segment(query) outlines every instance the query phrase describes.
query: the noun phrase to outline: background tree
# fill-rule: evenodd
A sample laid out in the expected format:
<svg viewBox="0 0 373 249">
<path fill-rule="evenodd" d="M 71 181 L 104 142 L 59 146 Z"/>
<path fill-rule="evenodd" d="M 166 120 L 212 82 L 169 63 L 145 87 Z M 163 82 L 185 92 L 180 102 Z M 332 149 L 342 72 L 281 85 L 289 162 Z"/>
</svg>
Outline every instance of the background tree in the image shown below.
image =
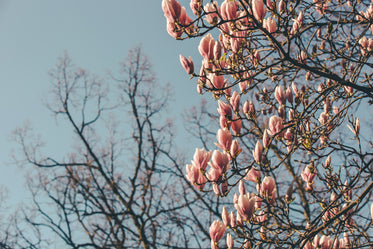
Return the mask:
<svg viewBox="0 0 373 249">
<path fill-rule="evenodd" d="M 193 59 L 181 56 L 180 60 L 187 73 L 197 78 L 198 93 L 211 93 L 218 103 L 217 113 L 202 104 L 199 113 L 189 115 L 189 129 L 199 136 L 203 135 L 202 143 L 206 148 L 212 145 L 210 135 L 216 135 L 217 143 L 208 168 L 195 164 L 187 165 L 187 171 L 195 172 L 195 177 L 189 179 L 199 190 L 213 190 L 218 197 L 234 196 L 233 202 L 222 211 L 222 221 L 214 221 L 210 227 L 211 248 L 224 247 L 220 241 L 225 233 L 228 247 L 251 248 L 369 248 L 373 246 L 373 228 L 370 214 L 372 198 L 373 176 L 371 128 L 372 78 L 371 62 L 373 6 L 370 1 L 288 1 L 236 0 L 214 1 L 190 0 L 190 8 L 196 18 L 190 18 L 185 8 L 177 0 L 162 0 L 162 6 L 167 22 L 167 30 L 171 36 L 179 40 L 202 36 L 198 49 L 202 57 L 202 64 L 199 74 L 195 73 Z M 211 117 L 220 127 L 216 128 L 205 125 Z M 234 215 L 226 215 L 230 211 L 236 211 Z"/>
<path fill-rule="evenodd" d="M 28 184 L 32 197 L 33 203 L 28 205 L 16 216 L 13 234 L 15 248 L 50 248 L 54 246 L 67 248 L 203 248 L 201 241 L 209 238 L 208 224 L 220 214 L 220 203 L 208 196 L 195 190 L 191 191 L 191 185 L 185 178 L 183 157 L 176 152 L 174 142 L 174 128 L 171 120 L 166 117 L 165 113 L 171 94 L 168 86 L 162 86 L 157 82 L 149 61 L 143 54 L 139 47 L 130 51 L 126 60 L 122 63 L 118 74 L 112 74 L 109 79 L 103 80 L 73 65 L 70 58 L 65 54 L 50 73 L 53 85 L 48 107 L 56 117 L 60 117 L 71 126 L 76 139 L 75 146 L 61 160 L 51 156 L 44 156 L 41 148 L 43 143 L 28 127 L 17 129 L 14 133 L 15 140 L 20 144 L 24 159 L 18 158 L 18 163 L 35 165 L 35 175 L 31 175 Z M 208 209 L 207 216 L 201 218 L 198 214 Z M 202 202 L 195 201 L 202 198 Z"/>
</svg>

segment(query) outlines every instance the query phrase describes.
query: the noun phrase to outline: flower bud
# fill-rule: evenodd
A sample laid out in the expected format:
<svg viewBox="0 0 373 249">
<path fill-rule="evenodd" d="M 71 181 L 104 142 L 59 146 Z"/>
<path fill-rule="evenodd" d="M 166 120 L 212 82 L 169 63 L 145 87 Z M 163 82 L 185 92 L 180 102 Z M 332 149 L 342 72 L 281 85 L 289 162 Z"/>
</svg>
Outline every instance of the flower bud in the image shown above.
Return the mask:
<svg viewBox="0 0 373 249">
<path fill-rule="evenodd" d="M 225 226 L 230 226 L 230 219 L 229 215 L 225 206 L 223 206 L 222 216 L 222 220 Z"/>
<path fill-rule="evenodd" d="M 212 241 L 217 242 L 223 237 L 226 228 L 224 224 L 218 220 L 215 220 L 211 225 L 209 230 L 210 232 L 210 237 Z"/>
<path fill-rule="evenodd" d="M 180 61 L 183 67 L 188 74 L 193 74 L 194 72 L 194 65 L 192 60 L 190 56 L 189 55 L 189 59 L 188 59 L 182 55 L 180 53 Z"/>
<path fill-rule="evenodd" d="M 260 141 L 257 141 L 255 148 L 255 150 L 253 150 L 253 154 L 254 160 L 258 163 L 262 162 L 262 149 L 263 149 L 261 144 Z"/>
<path fill-rule="evenodd" d="M 232 237 L 230 233 L 228 233 L 226 238 L 227 242 L 228 249 L 233 249 L 234 247 L 234 242 Z"/>
<path fill-rule="evenodd" d="M 263 0 L 253 0 L 252 3 L 253 14 L 256 20 L 263 20 L 264 16 L 265 17 L 267 10 L 264 4 Z"/>
</svg>

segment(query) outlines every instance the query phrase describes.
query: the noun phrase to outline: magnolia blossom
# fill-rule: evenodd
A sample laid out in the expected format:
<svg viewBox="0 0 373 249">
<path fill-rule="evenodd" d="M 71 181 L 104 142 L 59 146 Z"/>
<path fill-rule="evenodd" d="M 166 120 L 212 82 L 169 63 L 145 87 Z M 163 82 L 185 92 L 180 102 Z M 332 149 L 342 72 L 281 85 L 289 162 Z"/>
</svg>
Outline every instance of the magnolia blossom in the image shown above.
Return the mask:
<svg viewBox="0 0 373 249">
<path fill-rule="evenodd" d="M 228 249 L 233 249 L 234 247 L 234 242 L 232 237 L 230 233 L 228 233 L 226 238 L 227 242 Z"/>
<path fill-rule="evenodd" d="M 209 161 L 211 157 L 211 153 L 209 150 L 208 152 L 204 149 L 200 149 L 196 148 L 193 159 L 192 164 L 196 166 L 202 170 L 205 171 Z"/>
<path fill-rule="evenodd" d="M 276 190 L 276 185 L 275 181 L 272 177 L 268 176 L 265 176 L 263 180 L 260 184 L 257 185 L 257 189 L 259 186 L 259 191 L 260 195 L 270 200 L 273 200 L 275 196 Z"/>
<path fill-rule="evenodd" d="M 181 6 L 179 2 L 175 0 L 163 0 L 162 3 L 162 9 L 164 13 L 164 16 L 169 20 L 174 22 L 174 21 L 178 19 L 181 13 Z"/>
<path fill-rule="evenodd" d="M 258 163 L 262 162 L 262 153 L 263 149 L 261 144 L 260 141 L 257 141 L 255 148 L 255 150 L 253 150 L 253 154 L 254 160 Z"/>
<path fill-rule="evenodd" d="M 230 100 L 230 103 L 234 112 L 238 112 L 240 104 L 240 94 L 239 96 L 238 92 L 234 91 L 232 96 Z"/>
<path fill-rule="evenodd" d="M 273 18 L 269 17 L 269 18 L 263 20 L 263 26 L 269 33 L 273 33 L 276 32 L 277 28 L 277 26 L 275 20 Z"/>
<path fill-rule="evenodd" d="M 213 59 L 213 51 L 215 43 L 215 41 L 211 34 L 209 32 L 207 35 L 202 38 L 199 44 L 199 46 L 198 48 L 200 53 L 205 60 L 208 60 Z"/>
<path fill-rule="evenodd" d="M 189 59 L 188 59 L 182 55 L 180 53 L 180 61 L 183 67 L 188 74 L 193 74 L 194 72 L 194 65 L 192 60 L 190 56 L 189 55 Z"/>
<path fill-rule="evenodd" d="M 278 10 L 281 15 L 285 10 L 286 7 L 285 4 L 284 0 L 281 0 L 278 5 Z"/>
<path fill-rule="evenodd" d="M 190 3 L 190 7 L 193 12 L 194 15 L 200 15 L 202 10 L 202 2 L 204 1 L 200 0 L 191 0 Z"/>
<path fill-rule="evenodd" d="M 227 104 L 220 100 L 218 102 L 219 108 L 217 110 L 220 115 L 226 117 L 226 118 L 231 119 L 232 117 L 232 111 L 231 107 Z"/>
<path fill-rule="evenodd" d="M 275 97 L 278 102 L 280 105 L 284 105 L 285 103 L 285 94 L 281 86 L 277 86 L 275 89 Z"/>
<path fill-rule="evenodd" d="M 262 137 L 263 147 L 267 149 L 268 149 L 270 144 L 270 138 L 268 129 L 265 129 L 263 133 L 263 139 Z"/>
<path fill-rule="evenodd" d="M 225 80 L 223 75 L 210 74 L 209 73 L 207 77 L 208 79 L 214 87 L 214 88 L 219 89 L 223 88 L 225 84 L 226 81 Z"/>
<path fill-rule="evenodd" d="M 249 118 L 254 119 L 256 115 L 255 107 L 252 101 L 247 101 L 244 103 L 243 110 L 243 111 Z"/>
<path fill-rule="evenodd" d="M 190 183 L 192 183 L 197 189 L 202 190 L 203 190 L 204 187 L 207 180 L 206 178 L 199 168 L 193 164 L 187 164 L 186 167 L 187 175 L 186 177 Z"/>
<path fill-rule="evenodd" d="M 307 166 L 301 174 L 302 179 L 307 183 L 307 185 L 306 189 L 308 190 L 312 190 L 313 179 L 315 178 L 317 172 L 316 168 L 313 167 L 313 163 L 310 164 L 312 165 Z"/>
<path fill-rule="evenodd" d="M 226 227 L 225 226 L 221 221 L 217 220 L 215 220 L 211 225 L 209 230 L 210 232 L 210 237 L 213 242 L 218 242 L 223 236 L 225 232 Z"/>
<path fill-rule="evenodd" d="M 282 118 L 279 117 L 275 115 L 271 117 L 269 121 L 269 127 L 272 135 L 274 135 L 280 133 L 279 135 L 282 136 L 283 134 L 283 132 L 281 132 L 284 127 Z"/>
<path fill-rule="evenodd" d="M 286 97 L 287 101 L 291 104 L 293 103 L 293 94 L 289 85 L 286 90 Z"/>
<path fill-rule="evenodd" d="M 231 146 L 232 142 L 232 135 L 230 131 L 226 129 L 219 129 L 217 133 L 217 139 L 219 143 L 215 145 L 217 145 L 220 148 L 225 151 L 230 151 Z"/>
<path fill-rule="evenodd" d="M 261 174 L 260 170 L 257 169 L 253 167 L 249 170 L 247 170 L 245 179 L 249 181 L 256 182 L 254 183 L 259 183 L 261 178 Z"/>
<path fill-rule="evenodd" d="M 242 125 L 242 121 L 239 117 L 235 116 L 234 117 L 231 123 L 231 127 L 234 135 L 239 135 L 241 131 Z"/>
<path fill-rule="evenodd" d="M 218 170 L 222 173 L 225 173 L 229 168 L 229 159 L 228 155 L 217 150 L 215 150 L 212 155 L 211 161 L 210 163 L 211 167 Z"/>
<path fill-rule="evenodd" d="M 228 0 L 226 0 L 221 4 L 220 13 L 224 20 L 232 20 L 237 18 L 237 15 L 238 5 L 236 1 Z"/>
<path fill-rule="evenodd" d="M 259 20 L 263 20 L 264 16 L 265 17 L 267 10 L 264 4 L 263 0 L 253 0 L 252 2 L 252 6 L 253 12 L 255 19 Z"/>
<path fill-rule="evenodd" d="M 222 220 L 225 226 L 228 226 L 226 227 L 230 226 L 230 217 L 225 206 L 223 206 L 222 216 Z"/>
<path fill-rule="evenodd" d="M 238 199 L 237 205 L 235 205 L 236 208 L 238 213 L 243 219 L 245 221 L 250 220 L 255 210 L 255 205 L 256 197 L 251 197 L 247 194 L 243 194 L 245 195 L 240 195 Z"/>
<path fill-rule="evenodd" d="M 206 21 L 210 23 L 210 24 L 214 24 L 217 23 L 218 19 L 219 19 L 218 12 L 220 12 L 220 8 L 216 0 L 212 3 L 208 3 L 204 6 L 204 10 L 207 14 L 206 15 Z"/>
</svg>

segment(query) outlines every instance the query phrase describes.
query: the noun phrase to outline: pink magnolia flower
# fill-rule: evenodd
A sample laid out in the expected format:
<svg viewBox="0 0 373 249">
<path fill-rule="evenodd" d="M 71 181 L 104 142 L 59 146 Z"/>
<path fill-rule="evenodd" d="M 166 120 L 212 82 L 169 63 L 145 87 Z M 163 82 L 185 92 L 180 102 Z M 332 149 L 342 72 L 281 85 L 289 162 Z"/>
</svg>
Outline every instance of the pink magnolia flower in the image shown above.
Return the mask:
<svg viewBox="0 0 373 249">
<path fill-rule="evenodd" d="M 215 144 L 224 151 L 229 151 L 232 143 L 232 135 L 230 131 L 226 129 L 219 129 L 217 133 L 217 136 L 218 144 Z"/>
<path fill-rule="evenodd" d="M 218 90 L 223 88 L 226 82 L 223 75 L 217 75 L 212 73 L 210 74 L 209 74 L 207 78 L 208 78 L 208 79 L 214 87 L 215 89 L 219 89 Z"/>
<path fill-rule="evenodd" d="M 246 194 L 244 195 L 240 195 L 238 199 L 238 203 L 237 203 L 236 207 L 238 214 L 242 217 L 244 221 L 250 220 L 255 210 L 255 205 L 256 197 L 251 197 Z"/>
<path fill-rule="evenodd" d="M 298 96 L 299 96 L 299 92 L 298 88 L 295 83 L 296 82 L 292 82 L 292 89 L 295 95 Z"/>
<path fill-rule="evenodd" d="M 292 20 L 294 21 L 293 23 L 291 31 L 290 29 L 290 34 L 292 35 L 296 34 L 300 27 L 300 22 L 299 24 L 298 20 Z"/>
<path fill-rule="evenodd" d="M 285 10 L 285 4 L 284 0 L 282 0 L 279 2 L 278 9 L 279 13 L 282 14 Z"/>
<path fill-rule="evenodd" d="M 230 226 L 230 217 L 225 206 L 223 206 L 222 216 L 222 220 L 225 226 Z"/>
<path fill-rule="evenodd" d="M 214 58 L 216 61 L 220 60 L 221 54 L 221 48 L 222 50 L 221 43 L 218 41 L 216 41 L 214 46 L 213 51 Z"/>
<path fill-rule="evenodd" d="M 263 147 L 267 149 L 268 149 L 270 145 L 270 138 L 268 129 L 265 129 L 263 133 L 263 139 L 262 137 Z"/>
<path fill-rule="evenodd" d="M 261 144 L 260 141 L 257 141 L 255 148 L 255 150 L 253 150 L 253 154 L 254 160 L 258 163 L 262 162 L 262 153 L 263 149 Z"/>
<path fill-rule="evenodd" d="M 190 7 L 193 12 L 193 14 L 199 16 L 201 14 L 202 10 L 202 4 L 203 0 L 191 0 L 190 3 Z"/>
<path fill-rule="evenodd" d="M 193 159 L 192 164 L 193 164 L 197 167 L 204 171 L 205 171 L 209 161 L 211 157 L 211 153 L 209 150 L 208 152 L 204 149 L 200 149 L 196 148 Z"/>
<path fill-rule="evenodd" d="M 233 228 L 236 226 L 236 217 L 234 213 L 232 211 L 230 214 L 230 227 Z"/>
<path fill-rule="evenodd" d="M 181 6 L 179 2 L 175 0 L 163 0 L 162 3 L 162 9 L 166 18 L 171 21 L 174 22 L 180 17 L 181 11 Z"/>
<path fill-rule="evenodd" d="M 182 55 L 180 53 L 180 60 L 181 64 L 185 70 L 188 74 L 193 74 L 194 72 L 194 65 L 192 60 L 190 56 L 189 55 L 189 59 L 188 59 Z"/>
<path fill-rule="evenodd" d="M 215 41 L 211 34 L 209 32 L 207 35 L 202 38 L 199 44 L 199 48 L 198 46 L 199 51 L 203 58 L 207 60 L 207 61 L 213 59 L 214 53 L 213 55 L 214 44 L 215 46 Z"/>
<path fill-rule="evenodd" d="M 204 188 L 205 184 L 207 181 L 206 177 L 204 176 L 198 167 L 192 164 L 187 164 L 186 167 L 187 175 L 186 177 L 190 183 L 194 185 L 197 189 L 201 191 Z"/>
<path fill-rule="evenodd" d="M 260 170 L 257 169 L 253 167 L 251 169 L 246 172 L 246 176 L 245 179 L 249 181 L 256 182 L 254 183 L 259 183 L 261 178 L 261 174 Z"/>
<path fill-rule="evenodd" d="M 269 18 L 263 20 L 263 26 L 269 33 L 273 33 L 276 32 L 277 28 L 277 26 L 275 20 L 273 18 L 269 17 Z"/>
<path fill-rule="evenodd" d="M 217 150 L 215 150 L 212 155 L 211 161 L 210 164 L 212 168 L 218 169 L 223 173 L 225 173 L 229 168 L 229 159 L 228 155 Z"/>
<path fill-rule="evenodd" d="M 274 198 L 276 190 L 276 185 L 275 181 L 272 177 L 268 176 L 265 176 L 263 180 L 260 184 L 260 188 L 259 191 L 260 195 L 264 197 L 269 199 L 270 200 Z"/>
<path fill-rule="evenodd" d="M 230 129 L 231 125 L 232 122 L 224 116 L 220 116 L 219 120 L 220 126 L 223 129 Z"/>
<path fill-rule="evenodd" d="M 290 86 L 288 86 L 286 90 L 286 98 L 288 102 L 292 104 L 293 102 L 293 94 L 290 88 Z"/>
<path fill-rule="evenodd" d="M 219 108 L 217 110 L 220 115 L 225 117 L 230 120 L 231 120 L 232 116 L 232 112 L 231 107 L 227 104 L 220 100 L 218 102 Z"/>
<path fill-rule="evenodd" d="M 265 17 L 267 10 L 264 4 L 263 0 L 253 0 L 252 3 L 253 14 L 255 18 L 255 19 L 259 20 L 263 20 L 264 16 Z"/>
<path fill-rule="evenodd" d="M 232 96 L 230 100 L 230 103 L 234 112 L 238 112 L 240 104 L 240 94 L 239 96 L 238 92 L 234 91 Z"/>
<path fill-rule="evenodd" d="M 221 4 L 220 13 L 224 20 L 232 20 L 237 18 L 237 15 L 238 5 L 236 1 L 228 0 L 226 0 Z"/>
<path fill-rule="evenodd" d="M 212 3 L 207 3 L 204 7 L 204 12 L 206 12 L 206 21 L 210 23 L 211 24 L 215 24 L 217 23 L 219 19 L 218 12 L 220 13 L 220 8 L 216 0 Z"/>
<path fill-rule="evenodd" d="M 233 249 L 234 247 L 234 242 L 232 237 L 230 233 L 228 233 L 226 238 L 227 242 L 228 249 Z"/>
<path fill-rule="evenodd" d="M 211 167 L 208 172 L 207 177 L 210 181 L 216 182 L 217 181 L 222 177 L 222 173 L 223 173 L 221 169 L 217 167 Z M 220 194 L 220 189 L 219 192 Z"/>
<path fill-rule="evenodd" d="M 256 112 L 255 107 L 252 101 L 247 101 L 245 103 L 244 102 L 243 111 L 246 115 L 247 116 L 252 119 L 254 119 L 256 115 Z"/>
<path fill-rule="evenodd" d="M 290 121 L 294 120 L 295 114 L 294 109 L 289 109 L 288 113 L 288 117 L 289 121 Z"/>
<path fill-rule="evenodd" d="M 225 232 L 226 227 L 225 226 L 221 221 L 217 220 L 215 220 L 211 225 L 209 230 L 210 232 L 210 237 L 212 241 L 216 242 L 220 241 L 220 240 L 223 236 Z"/>
<path fill-rule="evenodd" d="M 312 165 L 307 166 L 303 171 L 301 174 L 302 179 L 307 183 L 306 191 L 307 190 L 312 190 L 313 179 L 315 178 L 317 172 L 316 168 L 313 167 L 313 163 L 310 164 Z"/>
<path fill-rule="evenodd" d="M 239 117 L 235 116 L 234 117 L 232 121 L 231 126 L 231 127 L 234 134 L 235 135 L 239 135 L 242 127 L 242 121 Z"/>
<path fill-rule="evenodd" d="M 281 137 L 283 134 L 283 132 L 281 132 L 284 127 L 282 118 L 279 117 L 275 115 L 271 117 L 269 121 L 269 127 L 272 135 L 274 135 L 280 133 L 279 136 Z"/>
<path fill-rule="evenodd" d="M 168 18 L 167 21 L 167 31 L 171 37 L 176 38 L 182 37 L 181 36 L 183 32 L 182 30 L 178 30 L 178 29 L 173 21 L 170 21 Z"/>
<path fill-rule="evenodd" d="M 213 185 L 213 190 L 217 197 L 218 195 L 218 197 L 221 196 L 222 196 L 222 191 L 221 193 L 220 187 L 218 183 L 214 182 Z"/>
<path fill-rule="evenodd" d="M 230 154 L 232 158 L 236 158 L 241 152 L 243 150 L 239 148 L 239 145 L 237 140 L 234 140 L 232 143 L 230 150 Z"/>
<path fill-rule="evenodd" d="M 193 20 L 187 15 L 184 5 L 181 9 L 181 13 L 179 19 L 179 23 L 183 26 L 187 26 L 191 24 L 192 24 Z M 191 29 L 191 27 L 187 27 L 190 29 Z"/>
</svg>

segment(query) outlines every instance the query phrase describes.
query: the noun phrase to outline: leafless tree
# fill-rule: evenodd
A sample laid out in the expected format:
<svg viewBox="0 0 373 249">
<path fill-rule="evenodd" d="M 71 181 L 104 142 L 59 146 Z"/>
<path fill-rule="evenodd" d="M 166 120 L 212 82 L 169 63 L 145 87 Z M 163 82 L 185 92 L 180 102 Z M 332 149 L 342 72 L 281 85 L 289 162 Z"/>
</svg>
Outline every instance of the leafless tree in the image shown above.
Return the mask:
<svg viewBox="0 0 373 249">
<path fill-rule="evenodd" d="M 169 88 L 158 83 L 152 70 L 150 62 L 143 54 L 140 48 L 131 49 L 126 60 L 121 65 L 119 74 L 111 73 L 109 80 L 103 80 L 73 65 L 70 58 L 66 55 L 62 57 L 50 74 L 53 85 L 48 104 L 49 109 L 72 128 L 76 142 L 70 152 L 61 160 L 54 157 L 44 156 L 41 148 L 43 144 L 27 127 L 18 129 L 13 133 L 24 157 L 17 156 L 18 163 L 34 166 L 35 175 L 30 176 L 28 185 L 31 192 L 33 203 L 29 203 L 16 218 L 16 246 L 22 248 L 50 248 L 54 246 L 67 248 L 203 248 L 202 240 L 208 239 L 210 233 L 206 227 L 214 217 L 220 216 L 219 203 L 211 199 L 211 195 L 192 190 L 182 169 L 184 165 L 183 157 L 176 152 L 174 144 L 174 128 L 172 122 L 166 115 L 167 105 L 171 94 Z M 200 204 L 195 200 L 207 198 L 212 200 Z M 199 214 L 207 214 L 202 219 Z"/>
</svg>

